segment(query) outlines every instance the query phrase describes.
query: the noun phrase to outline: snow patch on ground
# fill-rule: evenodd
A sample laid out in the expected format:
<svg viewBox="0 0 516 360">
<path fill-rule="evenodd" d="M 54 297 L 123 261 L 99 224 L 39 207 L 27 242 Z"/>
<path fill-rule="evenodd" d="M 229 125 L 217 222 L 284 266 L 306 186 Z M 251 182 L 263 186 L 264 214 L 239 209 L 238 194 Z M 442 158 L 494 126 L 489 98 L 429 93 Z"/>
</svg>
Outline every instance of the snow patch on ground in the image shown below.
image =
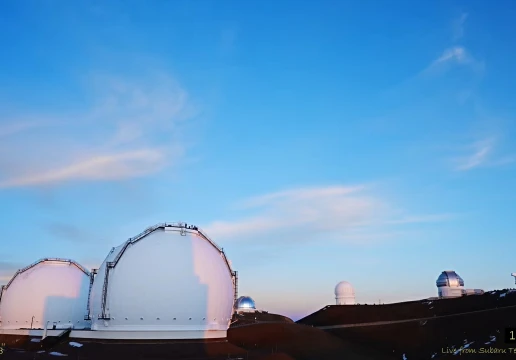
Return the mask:
<svg viewBox="0 0 516 360">
<path fill-rule="evenodd" d="M 485 343 L 487 345 L 492 343 L 496 341 L 496 336 L 490 336 L 490 340 L 489 341 Z"/>
<path fill-rule="evenodd" d="M 84 345 L 76 342 L 69 342 L 69 345 L 75 347 L 81 347 Z"/>
<path fill-rule="evenodd" d="M 403 354 L 402 357 L 403 360 L 407 360 L 407 358 L 405 354 Z"/>
<path fill-rule="evenodd" d="M 57 352 L 51 352 L 48 354 L 55 356 L 68 356 L 68 355 Z"/>
</svg>

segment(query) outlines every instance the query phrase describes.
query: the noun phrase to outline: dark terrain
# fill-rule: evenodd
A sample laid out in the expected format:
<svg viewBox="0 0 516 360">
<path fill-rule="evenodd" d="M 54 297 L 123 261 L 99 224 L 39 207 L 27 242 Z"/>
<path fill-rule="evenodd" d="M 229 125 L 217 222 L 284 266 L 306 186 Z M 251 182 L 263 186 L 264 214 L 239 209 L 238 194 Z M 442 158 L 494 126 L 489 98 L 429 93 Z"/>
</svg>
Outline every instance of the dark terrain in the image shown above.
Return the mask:
<svg viewBox="0 0 516 360">
<path fill-rule="evenodd" d="M 449 358 L 458 355 L 473 359 L 493 359 L 516 358 L 516 345 L 504 344 L 504 328 L 516 326 L 516 292 L 512 290 L 502 290 L 479 295 L 446 300 L 420 301 L 383 305 L 329 306 L 299 321 L 303 324 L 320 327 L 362 323 L 362 326 L 338 327 L 326 329 L 331 334 L 356 344 L 364 344 L 384 354 L 394 355 L 398 359 L 435 359 Z M 377 325 L 367 323 L 386 321 L 404 321 L 405 322 Z M 492 349 L 502 349 L 506 353 L 480 353 Z M 460 350 L 462 346 L 467 350 Z"/>
<path fill-rule="evenodd" d="M 8 348 L 0 357 L 4 359 L 54 359 L 62 355 L 75 360 L 112 359 L 159 360 L 171 359 L 210 360 L 324 360 L 329 359 L 344 360 L 433 359 L 452 358 L 458 354 L 473 359 L 495 359 L 516 358 L 516 353 L 510 353 L 510 345 L 504 344 L 504 327 L 516 327 L 516 292 L 504 290 L 480 295 L 447 300 L 419 301 L 382 305 L 329 306 L 295 323 L 283 316 L 263 312 L 235 315 L 226 341 L 193 341 L 183 342 L 157 341 L 132 344 L 110 341 L 101 342 L 69 339 L 52 347 L 51 341 L 43 351 L 40 343 L 32 342 L 26 337 L 7 344 Z M 505 354 L 480 354 L 481 349 L 505 349 Z M 376 322 L 391 322 L 380 324 L 370 324 Z M 476 350 L 477 354 L 465 353 Z"/>
<path fill-rule="evenodd" d="M 260 311 L 255 312 L 243 313 L 235 313 L 232 318 L 231 327 L 237 327 L 237 326 L 253 324 L 258 323 L 271 323 L 269 322 L 278 323 L 295 323 L 289 318 L 281 315 Z"/>
</svg>

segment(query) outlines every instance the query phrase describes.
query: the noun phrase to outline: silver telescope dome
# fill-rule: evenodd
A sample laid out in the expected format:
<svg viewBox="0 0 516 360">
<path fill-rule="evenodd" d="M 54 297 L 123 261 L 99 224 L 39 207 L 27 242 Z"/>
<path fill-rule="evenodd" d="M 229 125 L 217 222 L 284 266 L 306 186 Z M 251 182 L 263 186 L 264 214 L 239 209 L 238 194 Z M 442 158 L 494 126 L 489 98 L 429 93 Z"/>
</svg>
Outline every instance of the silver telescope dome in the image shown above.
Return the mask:
<svg viewBox="0 0 516 360">
<path fill-rule="evenodd" d="M 438 278 L 436 282 L 437 287 L 446 287 L 444 286 L 453 287 L 463 287 L 464 285 L 464 280 L 454 271 L 448 270 L 450 271 L 443 271 Z"/>
<path fill-rule="evenodd" d="M 256 306 L 254 301 L 251 297 L 247 296 L 242 296 L 237 299 L 235 306 L 238 309 L 256 309 Z"/>
</svg>

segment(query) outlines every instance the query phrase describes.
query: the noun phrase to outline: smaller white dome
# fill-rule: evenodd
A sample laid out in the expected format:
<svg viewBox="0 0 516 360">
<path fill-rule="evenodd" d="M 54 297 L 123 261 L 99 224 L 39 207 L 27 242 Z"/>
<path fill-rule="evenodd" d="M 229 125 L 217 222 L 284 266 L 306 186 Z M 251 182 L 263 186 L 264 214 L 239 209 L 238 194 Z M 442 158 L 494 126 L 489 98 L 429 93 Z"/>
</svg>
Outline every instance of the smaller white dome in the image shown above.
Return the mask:
<svg viewBox="0 0 516 360">
<path fill-rule="evenodd" d="M 342 296 L 355 296 L 354 288 L 353 287 L 349 282 L 345 281 L 341 281 L 336 285 L 335 290 L 335 296 L 339 297 Z"/>
</svg>

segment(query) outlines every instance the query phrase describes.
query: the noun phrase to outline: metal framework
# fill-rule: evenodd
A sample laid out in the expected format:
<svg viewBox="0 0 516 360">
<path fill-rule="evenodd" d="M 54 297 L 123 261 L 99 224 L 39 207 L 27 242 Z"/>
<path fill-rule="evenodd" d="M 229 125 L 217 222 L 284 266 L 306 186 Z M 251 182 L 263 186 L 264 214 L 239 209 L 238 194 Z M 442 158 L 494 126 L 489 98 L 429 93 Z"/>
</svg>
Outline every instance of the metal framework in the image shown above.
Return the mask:
<svg viewBox="0 0 516 360">
<path fill-rule="evenodd" d="M 233 276 L 234 294 L 234 303 L 235 305 L 238 298 L 238 273 L 237 271 L 233 271 Z"/>
<path fill-rule="evenodd" d="M 26 271 L 34 267 L 43 262 L 52 262 L 67 263 L 75 266 L 85 274 L 85 275 L 90 276 L 90 272 L 86 269 L 76 262 L 70 259 L 56 258 L 44 258 L 35 262 L 30 265 L 18 270 L 7 284 L 3 286 L 3 290 L 7 290 L 9 286 L 10 286 L 17 276 Z"/>
<path fill-rule="evenodd" d="M 107 303 L 107 298 L 109 279 L 110 270 L 116 267 L 117 264 L 129 246 L 136 243 L 157 230 L 168 228 L 177 228 L 182 236 L 184 236 L 189 232 L 194 232 L 200 236 L 214 247 L 221 254 L 232 277 L 234 289 L 235 289 L 235 298 L 236 300 L 237 282 L 238 281 L 236 272 L 232 270 L 231 266 L 222 248 L 221 248 L 207 236 L 205 232 L 196 226 L 181 222 L 176 223 L 160 223 L 153 226 L 149 227 L 139 234 L 127 240 L 121 249 L 112 261 L 106 262 L 104 281 L 102 290 L 101 307 L 101 314 L 99 314 L 98 319 L 109 320 L 111 319 L 110 315 L 107 311 L 106 307 Z M 116 249 L 112 248 L 110 254 Z"/>
<path fill-rule="evenodd" d="M 92 287 L 93 287 L 94 279 L 98 269 L 92 269 L 90 275 L 90 281 L 88 293 L 88 300 L 87 304 L 86 315 L 84 316 L 84 320 L 91 320 L 90 309 L 90 298 Z"/>
</svg>

